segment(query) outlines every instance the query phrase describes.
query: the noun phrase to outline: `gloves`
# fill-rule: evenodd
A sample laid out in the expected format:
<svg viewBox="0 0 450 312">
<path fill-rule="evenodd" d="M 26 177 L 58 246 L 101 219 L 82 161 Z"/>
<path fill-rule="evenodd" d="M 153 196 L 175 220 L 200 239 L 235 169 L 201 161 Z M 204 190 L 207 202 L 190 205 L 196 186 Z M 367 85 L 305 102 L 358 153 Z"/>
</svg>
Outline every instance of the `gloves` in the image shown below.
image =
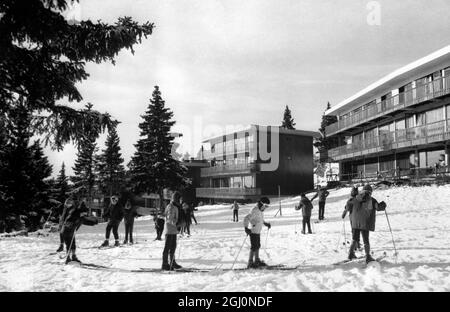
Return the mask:
<svg viewBox="0 0 450 312">
<path fill-rule="evenodd" d="M 342 219 L 344 219 L 346 215 L 346 211 L 345 210 L 342 214 Z"/>
<path fill-rule="evenodd" d="M 383 211 L 385 210 L 387 205 L 385 205 L 387 204 L 383 201 L 379 203 L 378 206 L 378 210 Z"/>
<path fill-rule="evenodd" d="M 268 227 L 269 230 L 271 228 L 271 224 L 267 222 L 263 224 Z"/>
<path fill-rule="evenodd" d="M 246 227 L 245 226 L 245 231 L 247 235 L 250 235 L 252 233 L 251 230 Z"/>
</svg>

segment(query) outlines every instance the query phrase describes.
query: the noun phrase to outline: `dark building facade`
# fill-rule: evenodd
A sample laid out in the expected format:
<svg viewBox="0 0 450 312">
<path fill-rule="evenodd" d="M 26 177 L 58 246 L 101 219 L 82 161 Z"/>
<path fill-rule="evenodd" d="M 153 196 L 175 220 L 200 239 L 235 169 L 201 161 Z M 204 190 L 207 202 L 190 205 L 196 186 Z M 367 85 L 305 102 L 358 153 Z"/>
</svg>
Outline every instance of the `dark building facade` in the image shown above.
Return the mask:
<svg viewBox="0 0 450 312">
<path fill-rule="evenodd" d="M 373 84 L 327 111 L 327 115 L 337 116 L 338 121 L 326 128 L 327 137 L 337 144 L 327 152 L 331 162 L 338 162 L 340 167 L 340 180 L 348 180 L 373 177 L 386 179 L 406 177 L 410 178 L 441 174 L 445 176 L 448 172 L 450 149 L 450 46 L 429 55 L 394 72 Z"/>
<path fill-rule="evenodd" d="M 278 127 L 264 127 L 255 125 L 248 128 L 204 141 L 200 154 L 200 158 L 208 163 L 209 167 L 200 169 L 200 186 L 196 188 L 196 196 L 199 201 L 210 202 L 226 202 L 236 200 L 244 202 L 253 201 L 261 196 L 294 195 L 307 190 L 313 189 L 313 138 L 320 134 L 314 132 L 295 130 L 288 130 Z"/>
</svg>

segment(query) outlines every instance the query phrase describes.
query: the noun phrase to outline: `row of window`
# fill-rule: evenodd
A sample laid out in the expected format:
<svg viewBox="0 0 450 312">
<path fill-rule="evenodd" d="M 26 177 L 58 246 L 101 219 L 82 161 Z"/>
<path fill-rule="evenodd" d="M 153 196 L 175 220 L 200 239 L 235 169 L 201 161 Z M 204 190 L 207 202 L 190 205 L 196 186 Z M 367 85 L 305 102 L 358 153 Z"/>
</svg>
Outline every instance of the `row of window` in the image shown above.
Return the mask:
<svg viewBox="0 0 450 312">
<path fill-rule="evenodd" d="M 226 141 L 220 142 L 221 143 L 216 143 L 211 145 L 211 153 L 215 154 L 234 153 L 235 151 L 239 152 L 248 151 L 254 140 L 253 135 L 248 135 L 248 132 L 244 137 L 232 138 L 230 138 L 226 137 Z"/>
<path fill-rule="evenodd" d="M 450 76 L 450 67 L 449 67 L 426 76 L 416 80 L 398 89 L 395 89 L 378 99 L 376 99 L 349 112 L 340 116 L 339 115 L 339 119 L 345 119 L 350 117 L 361 112 L 378 103 L 386 103 L 386 101 L 395 97 L 395 100 L 398 102 L 402 100 L 406 100 L 400 95 L 407 93 L 412 93 L 412 98 L 417 98 L 421 99 L 426 97 L 427 94 L 432 94 L 432 93 L 447 87 L 450 83 L 447 81 Z"/>
<path fill-rule="evenodd" d="M 255 188 L 255 178 L 256 177 L 248 175 L 250 176 L 241 176 L 231 177 L 212 179 L 212 187 L 215 188 Z"/>
</svg>

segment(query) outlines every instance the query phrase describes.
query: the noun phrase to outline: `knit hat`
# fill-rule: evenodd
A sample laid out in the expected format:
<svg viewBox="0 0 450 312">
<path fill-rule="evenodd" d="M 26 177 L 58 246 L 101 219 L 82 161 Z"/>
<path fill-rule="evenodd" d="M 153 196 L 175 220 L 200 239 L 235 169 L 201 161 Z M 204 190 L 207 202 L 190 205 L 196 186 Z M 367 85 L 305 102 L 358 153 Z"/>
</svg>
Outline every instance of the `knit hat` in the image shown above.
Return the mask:
<svg viewBox="0 0 450 312">
<path fill-rule="evenodd" d="M 358 191 L 359 192 L 357 187 L 353 186 L 355 187 L 352 187 L 350 195 L 353 196 L 354 196 L 358 195 Z"/>
<path fill-rule="evenodd" d="M 373 191 L 372 187 L 368 184 L 366 184 L 365 186 L 364 184 L 363 190 L 366 191 L 372 192 Z"/>
<path fill-rule="evenodd" d="M 262 198 L 258 201 L 263 204 L 268 204 L 266 205 L 270 204 L 270 202 L 269 198 L 265 197 L 260 197 Z"/>
</svg>

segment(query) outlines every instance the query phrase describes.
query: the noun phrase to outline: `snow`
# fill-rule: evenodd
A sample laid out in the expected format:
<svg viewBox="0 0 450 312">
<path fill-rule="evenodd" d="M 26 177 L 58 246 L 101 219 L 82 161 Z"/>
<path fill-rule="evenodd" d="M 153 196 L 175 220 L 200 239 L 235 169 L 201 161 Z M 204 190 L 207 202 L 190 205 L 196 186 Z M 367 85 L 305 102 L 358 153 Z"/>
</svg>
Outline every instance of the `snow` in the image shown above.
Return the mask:
<svg viewBox="0 0 450 312">
<path fill-rule="evenodd" d="M 192 237 L 179 239 L 176 257 L 178 263 L 186 267 L 207 268 L 212 272 L 181 273 L 130 272 L 140 268 L 160 268 L 164 241 L 154 241 L 155 233 L 152 219 L 148 217 L 138 219 L 135 224 L 137 245 L 101 250 L 92 247 L 100 245 L 104 238 L 105 223 L 92 227 L 82 227 L 77 235 L 77 255 L 82 261 L 107 266 L 112 269 L 89 269 L 71 265 L 64 265 L 64 260 L 57 255 L 48 255 L 58 247 L 59 238 L 57 233 L 51 233 L 47 236 L 32 235 L 0 238 L 0 291 L 199 291 L 404 291 L 450 291 L 450 235 L 448 229 L 450 217 L 450 186 L 431 186 L 427 187 L 400 187 L 375 190 L 374 197 L 387 203 L 387 209 L 397 249 L 399 253 L 396 260 L 386 217 L 382 211 L 377 214 L 376 231 L 371 234 L 371 245 L 375 257 L 386 251 L 388 255 L 380 265 L 372 264 L 367 269 L 362 261 L 336 266 L 332 264 L 347 257 L 342 237 L 343 222 L 340 216 L 351 189 L 347 188 L 330 191 L 325 213 L 325 222 L 312 224 L 314 235 L 300 235 L 300 213 L 293 208 L 299 197 L 282 199 L 282 216 L 273 217 L 280 206 L 276 199 L 265 213 L 266 220 L 273 224 L 269 233 L 264 229 L 261 235 L 261 258 L 270 264 L 300 265 L 296 271 L 229 270 L 245 238 L 242 219 L 253 205 L 241 206 L 239 223 L 231 223 L 232 211 L 228 205 L 202 206 L 195 215 L 199 224 L 191 226 Z M 245 268 L 248 255 L 249 243 L 247 238 L 236 261 L 235 268 Z M 345 230 L 349 241 L 350 224 L 346 218 Z M 313 220 L 317 218 L 317 201 L 314 201 Z M 122 224 L 119 231 L 123 240 L 124 229 Z"/>
</svg>

